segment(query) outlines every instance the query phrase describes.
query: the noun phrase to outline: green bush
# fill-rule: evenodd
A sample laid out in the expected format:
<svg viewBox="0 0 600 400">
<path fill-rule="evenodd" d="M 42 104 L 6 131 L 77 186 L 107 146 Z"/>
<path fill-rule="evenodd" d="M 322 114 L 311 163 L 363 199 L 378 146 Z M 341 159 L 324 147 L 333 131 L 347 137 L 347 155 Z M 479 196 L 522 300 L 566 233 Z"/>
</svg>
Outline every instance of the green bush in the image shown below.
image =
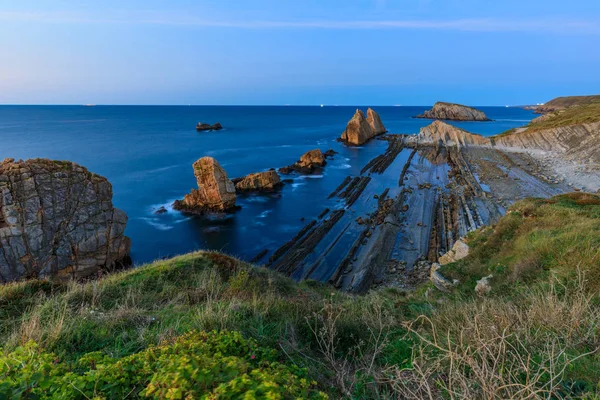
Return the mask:
<svg viewBox="0 0 600 400">
<path fill-rule="evenodd" d="M 273 350 L 259 347 L 255 341 L 244 339 L 239 332 L 192 332 L 180 337 L 172 343 L 149 348 L 138 353 L 118 359 L 109 357 L 99 352 L 88 353 L 72 365 L 60 360 L 55 355 L 44 351 L 33 341 L 0 357 L 0 398 L 15 399 L 108 399 L 131 398 L 182 399 L 225 399 L 248 398 L 286 399 L 299 398 L 327 398 L 324 394 L 314 390 L 315 383 L 305 378 L 305 370 L 277 362 L 278 354 Z"/>
</svg>

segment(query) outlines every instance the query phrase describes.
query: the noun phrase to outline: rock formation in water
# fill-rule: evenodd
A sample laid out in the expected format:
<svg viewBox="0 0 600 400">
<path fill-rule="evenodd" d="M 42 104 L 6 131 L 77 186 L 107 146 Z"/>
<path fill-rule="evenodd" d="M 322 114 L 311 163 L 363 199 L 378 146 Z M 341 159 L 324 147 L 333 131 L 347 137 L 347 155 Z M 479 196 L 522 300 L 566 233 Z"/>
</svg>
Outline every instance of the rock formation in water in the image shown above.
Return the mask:
<svg viewBox="0 0 600 400">
<path fill-rule="evenodd" d="M 370 108 L 367 111 L 367 115 L 366 119 L 363 112 L 357 109 L 351 120 L 349 121 L 345 130 L 341 136 L 341 140 L 353 145 L 361 145 L 368 141 L 375 136 L 385 133 L 386 130 L 378 114 Z"/>
<path fill-rule="evenodd" d="M 307 152 L 301 156 L 300 160 L 292 165 L 285 167 L 280 168 L 279 172 L 284 174 L 288 174 L 292 172 L 298 172 L 308 174 L 313 173 L 317 169 L 322 167 L 326 165 L 326 155 L 322 153 L 320 149 L 315 149 Z M 327 155 L 333 154 L 331 150 L 326 152 Z"/>
<path fill-rule="evenodd" d="M 470 145 L 490 145 L 490 140 L 482 136 L 468 132 L 447 123 L 440 121 L 434 121 L 433 123 L 421 129 L 417 139 L 419 143 L 443 144 L 445 146 L 455 146 L 462 147 Z"/>
<path fill-rule="evenodd" d="M 37 159 L 16 162 L 12 159 L 5 159 L 0 165 L 0 282 L 40 277 L 79 278 L 91 275 L 102 269 L 111 269 L 129 264 L 130 239 L 124 235 L 127 219 L 124 212 L 112 206 L 112 187 L 106 178 L 99 176 L 72 162 Z"/>
<path fill-rule="evenodd" d="M 242 178 L 234 179 L 235 187 L 237 192 L 271 192 L 276 190 L 282 186 L 281 179 L 275 170 L 264 171 L 266 172 L 252 173 Z"/>
<path fill-rule="evenodd" d="M 196 130 L 199 131 L 212 131 L 219 130 L 223 129 L 222 125 L 218 122 L 212 125 L 205 123 L 198 123 L 196 127 Z"/>
<path fill-rule="evenodd" d="M 370 108 L 368 108 L 367 113 L 367 121 L 371 127 L 372 130 L 374 135 L 378 135 L 386 133 L 387 131 L 383 124 L 379 115 L 375 111 Z"/>
<path fill-rule="evenodd" d="M 458 104 L 442 102 L 437 102 L 431 110 L 426 111 L 422 114 L 415 117 L 418 118 L 448 120 L 465 121 L 490 121 L 483 112 L 474 108 Z"/>
<path fill-rule="evenodd" d="M 208 212 L 230 212 L 235 210 L 236 196 L 234 183 L 229 179 L 225 171 L 213 157 L 202 157 L 193 164 L 194 173 L 197 179 L 198 189 L 192 189 L 190 193 L 186 195 L 183 200 L 177 200 L 173 205 L 176 210 L 192 213 L 201 214 Z"/>
</svg>

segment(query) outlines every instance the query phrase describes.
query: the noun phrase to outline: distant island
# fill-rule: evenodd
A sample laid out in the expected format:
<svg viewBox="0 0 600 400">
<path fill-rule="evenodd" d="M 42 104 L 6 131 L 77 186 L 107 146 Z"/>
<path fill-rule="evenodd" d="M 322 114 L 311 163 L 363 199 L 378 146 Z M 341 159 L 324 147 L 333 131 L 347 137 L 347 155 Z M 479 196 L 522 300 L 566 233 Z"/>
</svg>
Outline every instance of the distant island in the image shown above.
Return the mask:
<svg viewBox="0 0 600 400">
<path fill-rule="evenodd" d="M 416 116 L 413 118 L 436 119 L 443 120 L 466 121 L 491 121 L 483 112 L 472 107 L 453 103 L 443 102 L 437 102 L 431 110 L 427 110 L 422 114 Z"/>
</svg>

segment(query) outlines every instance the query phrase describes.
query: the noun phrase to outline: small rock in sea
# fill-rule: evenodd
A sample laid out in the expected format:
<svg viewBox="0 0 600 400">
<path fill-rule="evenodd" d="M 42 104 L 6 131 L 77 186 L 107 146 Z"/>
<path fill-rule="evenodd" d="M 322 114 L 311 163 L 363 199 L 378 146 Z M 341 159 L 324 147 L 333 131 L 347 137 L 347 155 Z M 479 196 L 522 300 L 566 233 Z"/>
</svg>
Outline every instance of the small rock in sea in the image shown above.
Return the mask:
<svg viewBox="0 0 600 400">
<path fill-rule="evenodd" d="M 162 206 L 154 212 L 156 213 L 154 214 L 159 214 L 157 215 L 163 214 L 167 212 L 167 209 L 163 206 Z"/>
</svg>

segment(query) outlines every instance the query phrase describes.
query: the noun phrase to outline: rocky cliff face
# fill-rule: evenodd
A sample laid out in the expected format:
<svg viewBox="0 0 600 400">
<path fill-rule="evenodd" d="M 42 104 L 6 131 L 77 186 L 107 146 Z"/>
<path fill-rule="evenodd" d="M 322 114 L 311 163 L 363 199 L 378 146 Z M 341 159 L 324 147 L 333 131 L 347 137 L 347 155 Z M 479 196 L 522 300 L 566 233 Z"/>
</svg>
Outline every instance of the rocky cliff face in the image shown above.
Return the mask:
<svg viewBox="0 0 600 400">
<path fill-rule="evenodd" d="M 198 189 L 194 189 L 181 200 L 177 200 L 173 205 L 176 210 L 199 214 L 203 214 L 207 212 L 228 212 L 235 209 L 236 196 L 234 183 L 228 177 L 225 171 L 213 157 L 202 157 L 193 164 L 194 173 L 197 179 Z"/>
<path fill-rule="evenodd" d="M 110 269 L 117 266 L 129 263 L 130 239 L 123 234 L 128 220 L 124 212 L 112 206 L 112 185 L 105 179 L 72 162 L 37 159 L 16 162 L 12 159 L 6 159 L 0 165 L 0 282 L 40 277 L 85 277 L 105 268 Z"/>
<path fill-rule="evenodd" d="M 442 144 L 446 146 L 453 146 L 464 147 L 470 145 L 478 145 L 483 146 L 492 144 L 489 139 L 479 135 L 471 133 L 441 121 L 434 121 L 433 123 L 421 129 L 417 139 L 421 143 Z"/>
<path fill-rule="evenodd" d="M 342 140 L 350 144 L 357 145 L 361 145 L 363 144 L 375 136 L 387 132 L 378 114 L 370 108 L 367 111 L 367 115 L 366 119 L 363 112 L 357 109 L 353 117 L 348 123 L 346 128 L 341 137 Z"/>
<path fill-rule="evenodd" d="M 446 120 L 469 121 L 489 121 L 486 115 L 481 111 L 474 108 L 462 105 L 443 102 L 437 102 L 431 110 L 426 111 L 422 114 L 415 117 L 416 118 L 437 119 Z"/>
<path fill-rule="evenodd" d="M 235 187 L 238 192 L 250 192 L 254 191 L 261 192 L 270 192 L 278 189 L 282 185 L 280 177 L 275 170 L 268 170 L 270 171 L 250 174 L 235 181 Z"/>
<path fill-rule="evenodd" d="M 540 150 L 563 153 L 565 159 L 576 161 L 583 163 L 592 163 L 596 164 L 600 163 L 600 122 L 595 123 L 574 125 L 545 129 L 535 130 L 527 129 L 521 132 L 517 132 L 499 136 L 492 138 L 494 145 L 511 148 L 539 149 Z"/>
</svg>

